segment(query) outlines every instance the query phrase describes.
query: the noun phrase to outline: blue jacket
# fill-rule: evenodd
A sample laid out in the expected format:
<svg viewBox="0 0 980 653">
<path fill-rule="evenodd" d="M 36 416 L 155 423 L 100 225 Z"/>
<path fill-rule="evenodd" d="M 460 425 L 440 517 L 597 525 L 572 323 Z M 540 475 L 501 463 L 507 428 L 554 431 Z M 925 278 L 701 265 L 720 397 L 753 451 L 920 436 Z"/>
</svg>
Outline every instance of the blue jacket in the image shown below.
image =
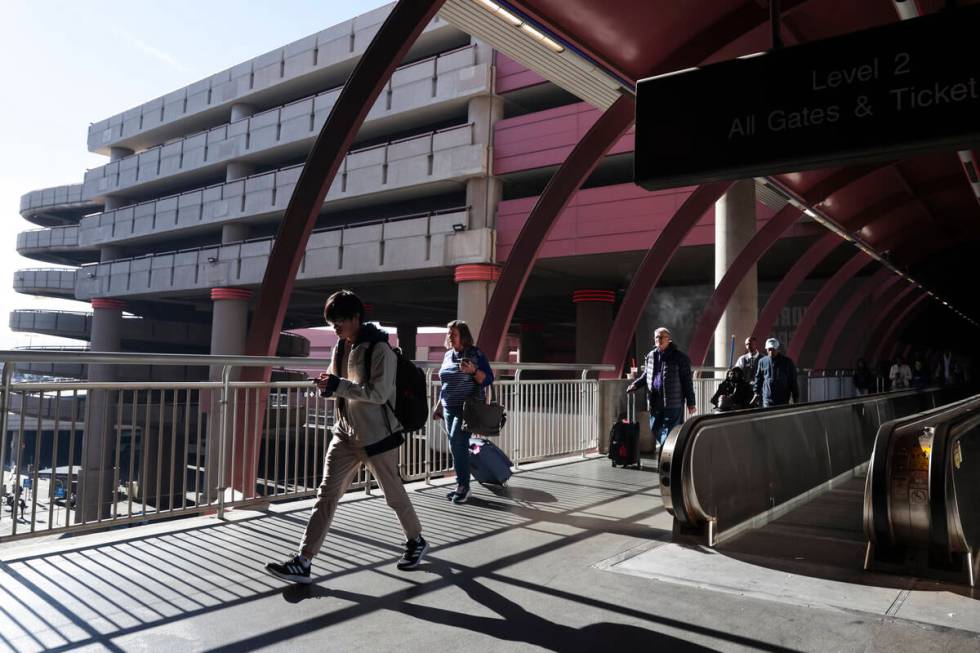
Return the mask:
<svg viewBox="0 0 980 653">
<path fill-rule="evenodd" d="M 770 356 L 764 356 L 759 359 L 754 386 L 755 394 L 761 395 L 763 407 L 787 404 L 791 397 L 794 402 L 799 402 L 799 393 L 796 369 L 792 360 L 784 355 L 780 354 L 774 358 Z"/>
<path fill-rule="evenodd" d="M 648 411 L 669 408 L 683 408 L 685 404 L 691 408 L 696 405 L 690 359 L 671 342 L 663 352 L 656 347 L 647 353 L 642 374 L 631 387 L 636 388 L 642 385 L 647 387 Z M 662 362 L 662 383 L 659 392 L 653 386 L 653 381 L 656 371 Z"/>
</svg>

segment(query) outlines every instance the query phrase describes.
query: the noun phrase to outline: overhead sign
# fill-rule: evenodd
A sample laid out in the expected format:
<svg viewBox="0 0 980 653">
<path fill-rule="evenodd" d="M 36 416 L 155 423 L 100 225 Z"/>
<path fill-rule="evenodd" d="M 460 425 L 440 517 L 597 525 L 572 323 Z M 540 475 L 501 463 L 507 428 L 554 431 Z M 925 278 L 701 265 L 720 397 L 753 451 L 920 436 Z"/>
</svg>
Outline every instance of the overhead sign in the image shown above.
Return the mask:
<svg viewBox="0 0 980 653">
<path fill-rule="evenodd" d="M 650 190 L 892 158 L 911 153 L 939 149 L 961 149 L 980 142 L 980 56 L 976 47 L 980 26 L 980 5 L 974 5 L 807 44 L 641 80 L 637 85 L 635 182 Z"/>
</svg>

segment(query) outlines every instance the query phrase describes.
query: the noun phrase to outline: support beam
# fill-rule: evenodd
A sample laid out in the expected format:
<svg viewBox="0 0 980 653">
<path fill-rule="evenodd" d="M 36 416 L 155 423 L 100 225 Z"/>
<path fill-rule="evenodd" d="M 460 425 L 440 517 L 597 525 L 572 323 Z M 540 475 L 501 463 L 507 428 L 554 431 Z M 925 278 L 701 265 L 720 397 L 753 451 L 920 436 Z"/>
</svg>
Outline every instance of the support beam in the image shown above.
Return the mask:
<svg viewBox="0 0 980 653">
<path fill-rule="evenodd" d="M 809 305 L 789 344 L 787 355 L 796 362 L 798 366 L 803 366 L 800 358 L 810 332 L 816 325 L 824 309 L 838 293 L 844 285 L 866 266 L 875 261 L 862 251 L 858 251 L 824 283 Z"/>
<path fill-rule="evenodd" d="M 760 229 L 732 263 L 724 277 L 717 285 L 699 318 L 687 351 L 694 365 L 703 364 L 715 329 L 733 294 L 744 276 L 749 273 L 764 255 L 797 220 L 802 211 L 788 203 Z M 881 168 L 883 164 L 874 164 L 839 170 L 803 193 L 803 198 L 810 203 L 819 203 L 844 188 L 863 179 Z"/>
<path fill-rule="evenodd" d="M 390 13 L 358 62 L 342 91 L 308 156 L 279 227 L 256 303 L 255 316 L 248 335 L 246 353 L 255 356 L 274 356 L 280 331 L 302 257 L 305 253 L 308 240 L 331 184 L 356 135 L 384 85 L 424 28 L 440 9 L 445 0 L 399 0 Z M 259 373 L 252 371 L 246 373 L 250 380 L 267 380 L 270 371 L 267 367 Z"/>
<path fill-rule="evenodd" d="M 913 299 L 904 306 L 893 320 L 890 320 L 882 338 L 878 343 L 873 353 L 872 360 L 877 360 L 880 355 L 893 340 L 897 335 L 897 331 L 899 327 L 904 325 L 913 310 L 922 302 L 929 297 L 926 293 L 922 293 L 914 299 Z"/>
<path fill-rule="evenodd" d="M 648 251 L 633 277 L 616 317 L 603 354 L 602 363 L 616 366 L 614 372 L 603 372 L 602 378 L 621 378 L 627 353 L 642 312 L 659 280 L 675 252 L 691 229 L 729 188 L 733 182 L 723 181 L 704 185 L 696 189 L 673 215 Z"/>
<path fill-rule="evenodd" d="M 873 275 L 858 289 L 852 295 L 847 302 L 836 315 L 832 323 L 825 333 L 813 364 L 813 369 L 827 369 L 832 352 L 839 351 L 838 342 L 844 329 L 860 305 L 876 290 L 891 287 L 901 279 L 887 268 L 882 268 Z M 850 363 L 849 359 L 844 359 L 846 366 Z"/>
<path fill-rule="evenodd" d="M 487 316 L 480 332 L 479 345 L 481 349 L 499 360 L 507 355 L 503 350 L 506 339 L 506 334 L 522 292 L 539 253 L 557 219 L 597 164 L 634 122 L 635 102 L 631 97 L 622 96 L 609 107 L 582 138 L 549 181 L 528 217 L 505 263 L 486 311 Z"/>
<path fill-rule="evenodd" d="M 799 285 L 819 263 L 841 243 L 840 237 L 832 233 L 828 233 L 822 237 L 805 252 L 782 279 L 768 299 L 760 314 L 752 335 L 763 341 L 768 337 L 779 313 L 796 291 Z"/>
<path fill-rule="evenodd" d="M 444 4 L 445 0 L 399 0 L 376 33 L 345 84 L 307 158 L 278 229 L 255 306 L 254 317 L 246 340 L 246 355 L 273 357 L 299 268 L 311 233 L 333 180 L 357 133 L 384 86 L 425 27 Z M 257 469 L 257 445 L 262 428 L 254 424 L 245 432 L 243 411 L 239 411 L 235 427 L 236 437 L 242 438 L 243 445 L 237 449 L 238 460 L 232 462 L 243 470 L 241 481 L 235 488 L 247 493 L 254 492 Z M 243 370 L 242 379 L 248 381 L 269 381 L 271 368 L 248 368 Z M 264 412 L 268 396 L 267 390 L 256 397 L 260 414 Z"/>
<path fill-rule="evenodd" d="M 871 337 L 868 345 L 870 354 L 864 357 L 869 361 L 877 361 L 877 356 L 880 355 L 882 349 L 881 345 L 892 321 L 904 305 L 917 293 L 922 291 L 916 286 L 911 285 L 902 289 L 884 303 L 884 308 L 876 313 L 874 322 L 869 330 Z"/>
</svg>

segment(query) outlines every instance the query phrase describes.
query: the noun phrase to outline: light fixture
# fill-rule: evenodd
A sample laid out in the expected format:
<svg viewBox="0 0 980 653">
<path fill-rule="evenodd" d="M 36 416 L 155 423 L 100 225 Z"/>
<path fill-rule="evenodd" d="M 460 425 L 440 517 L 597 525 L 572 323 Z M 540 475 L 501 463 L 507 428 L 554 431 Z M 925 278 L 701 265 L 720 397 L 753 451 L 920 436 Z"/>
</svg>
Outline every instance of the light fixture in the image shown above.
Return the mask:
<svg viewBox="0 0 980 653">
<path fill-rule="evenodd" d="M 532 26 L 522 19 L 491 0 L 476 0 L 484 9 L 498 17 L 512 26 L 518 28 L 555 53 L 560 53 L 565 50 L 564 46 Z"/>
<path fill-rule="evenodd" d="M 458 233 L 459 232 L 465 231 L 466 229 L 465 225 L 464 225 L 460 223 L 454 223 L 452 226 L 453 231 Z"/>
<path fill-rule="evenodd" d="M 218 262 L 218 258 L 213 256 L 209 256 L 206 261 L 210 264 L 214 264 Z"/>
</svg>

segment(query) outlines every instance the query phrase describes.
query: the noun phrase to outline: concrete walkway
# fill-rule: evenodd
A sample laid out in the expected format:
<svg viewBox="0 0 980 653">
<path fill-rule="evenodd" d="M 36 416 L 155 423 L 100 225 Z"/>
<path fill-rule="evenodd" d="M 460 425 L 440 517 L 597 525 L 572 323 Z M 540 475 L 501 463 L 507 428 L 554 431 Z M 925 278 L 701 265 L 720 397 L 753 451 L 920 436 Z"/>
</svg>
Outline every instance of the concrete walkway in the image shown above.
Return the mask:
<svg viewBox="0 0 980 653">
<path fill-rule="evenodd" d="M 980 651 L 980 628 L 938 626 L 911 610 L 906 616 L 878 613 L 872 600 L 852 609 L 824 601 L 815 605 L 738 587 L 758 575 L 779 574 L 781 592 L 793 587 L 792 574 L 717 553 L 668 543 L 671 521 L 660 500 L 655 472 L 611 468 L 606 459 L 572 460 L 523 468 L 499 494 L 478 486 L 471 503 L 456 507 L 444 499 L 448 484 L 409 486 L 432 549 L 420 569 L 406 573 L 395 569 L 403 535 L 381 496 L 353 493 L 345 498 L 321 556 L 314 563 L 315 585 L 291 587 L 263 572 L 262 565 L 293 553 L 312 501 L 276 505 L 267 513 L 238 512 L 227 522 L 198 518 L 4 549 L 0 556 L 0 649 L 19 651 L 84 649 L 120 651 L 275 650 L 302 651 L 568 651 L 809 650 Z M 726 579 L 725 560 L 743 567 Z M 980 603 L 970 598 L 956 597 L 980 614 Z M 865 586 L 851 584 L 859 596 Z M 697 574 L 709 566 L 713 575 Z"/>
</svg>

